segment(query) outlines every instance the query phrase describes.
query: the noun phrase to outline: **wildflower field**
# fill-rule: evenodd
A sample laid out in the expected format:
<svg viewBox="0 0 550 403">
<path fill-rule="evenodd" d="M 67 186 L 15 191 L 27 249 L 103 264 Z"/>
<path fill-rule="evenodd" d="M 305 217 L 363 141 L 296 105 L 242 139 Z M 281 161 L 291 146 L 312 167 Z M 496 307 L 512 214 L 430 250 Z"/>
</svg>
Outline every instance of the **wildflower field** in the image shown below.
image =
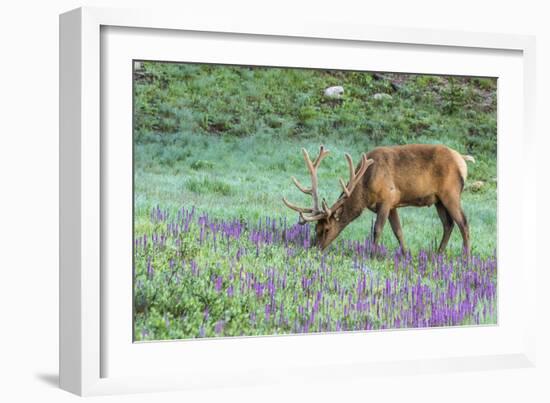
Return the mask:
<svg viewBox="0 0 550 403">
<path fill-rule="evenodd" d="M 236 67 L 144 62 L 134 72 L 134 335 L 136 341 L 228 336 L 243 336 L 464 325 L 495 324 L 497 320 L 496 197 L 496 81 L 492 79 L 381 74 L 311 70 Z M 335 200 L 340 191 L 337 178 L 346 174 L 344 151 L 356 158 L 379 144 L 441 143 L 475 156 L 461 201 L 471 226 L 472 252 L 469 257 L 462 254 L 460 233 L 455 229 L 445 254 L 434 253 L 443 231 L 435 208 L 400 208 L 401 221 L 408 249 L 401 252 L 387 224 L 379 247 L 372 244 L 371 231 L 374 215 L 368 211 L 348 226 L 323 254 L 314 245 L 314 225 L 299 225 L 297 214 L 282 205 L 281 196 L 306 204 L 308 198 L 296 190 L 289 177 L 294 175 L 304 184 L 309 180 L 299 148 L 304 147 L 314 153 L 321 142 L 332 152 L 319 169 L 319 189 L 327 200 Z M 346 91 L 339 102 L 323 99 L 323 89 L 332 85 L 342 85 Z"/>
</svg>

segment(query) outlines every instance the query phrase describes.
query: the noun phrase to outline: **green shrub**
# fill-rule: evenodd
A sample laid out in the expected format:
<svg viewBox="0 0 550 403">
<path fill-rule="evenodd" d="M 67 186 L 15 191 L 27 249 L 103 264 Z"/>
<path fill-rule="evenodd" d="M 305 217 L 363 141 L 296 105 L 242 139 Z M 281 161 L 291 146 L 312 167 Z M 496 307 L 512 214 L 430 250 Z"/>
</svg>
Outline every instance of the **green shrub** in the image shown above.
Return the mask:
<svg viewBox="0 0 550 403">
<path fill-rule="evenodd" d="M 232 189 L 230 185 L 226 183 L 219 180 L 206 178 L 200 179 L 191 179 L 186 182 L 186 187 L 192 192 L 199 194 L 203 194 L 212 193 L 220 195 L 227 196 L 232 194 Z"/>
<path fill-rule="evenodd" d="M 213 168 L 214 164 L 210 161 L 204 160 L 197 160 L 190 164 L 191 169 L 199 171 L 198 170 L 210 169 Z"/>
</svg>

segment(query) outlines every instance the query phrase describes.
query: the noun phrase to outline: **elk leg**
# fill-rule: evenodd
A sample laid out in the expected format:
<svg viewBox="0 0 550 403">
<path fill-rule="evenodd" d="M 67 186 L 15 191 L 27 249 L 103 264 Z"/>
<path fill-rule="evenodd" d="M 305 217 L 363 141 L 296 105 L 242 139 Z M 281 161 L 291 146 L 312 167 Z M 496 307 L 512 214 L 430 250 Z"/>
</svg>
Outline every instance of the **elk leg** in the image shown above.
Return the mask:
<svg viewBox="0 0 550 403">
<path fill-rule="evenodd" d="M 402 230 L 398 213 L 396 208 L 390 210 L 389 215 L 389 221 L 392 229 L 395 236 L 399 242 L 402 251 L 405 251 L 405 245 L 403 237 L 403 233 Z"/>
<path fill-rule="evenodd" d="M 435 205 L 439 216 L 443 225 L 443 236 L 438 249 L 438 253 L 443 253 L 446 247 L 451 235 L 454 225 L 453 219 L 450 215 L 447 210 L 441 202 L 437 202 Z"/>
<path fill-rule="evenodd" d="M 374 244 L 377 245 L 382 234 L 383 228 L 388 217 L 390 209 L 387 206 L 381 205 L 377 212 L 377 216 L 374 227 Z"/>
<path fill-rule="evenodd" d="M 468 224 L 467 219 L 462 208 L 458 197 L 448 197 L 440 199 L 452 218 L 459 228 L 463 239 L 463 248 L 468 255 L 470 251 L 469 228 Z"/>
</svg>

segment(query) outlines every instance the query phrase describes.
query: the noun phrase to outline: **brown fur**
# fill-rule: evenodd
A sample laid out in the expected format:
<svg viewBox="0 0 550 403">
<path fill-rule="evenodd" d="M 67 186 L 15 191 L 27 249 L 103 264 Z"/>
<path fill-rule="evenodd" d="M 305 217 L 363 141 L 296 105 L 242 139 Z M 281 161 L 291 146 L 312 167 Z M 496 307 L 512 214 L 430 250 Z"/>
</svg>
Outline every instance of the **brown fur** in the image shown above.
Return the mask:
<svg viewBox="0 0 550 403">
<path fill-rule="evenodd" d="M 470 247 L 468 223 L 461 206 L 460 198 L 467 176 L 466 160 L 473 161 L 473 157 L 462 155 L 446 146 L 437 145 L 413 144 L 409 145 L 376 148 L 367 154 L 367 158 L 374 161 L 350 196 L 334 214 L 328 218 L 318 221 L 316 231 L 319 246 L 324 249 L 334 240 L 343 229 L 367 208 L 377 214 L 374 230 L 374 242 L 378 243 L 386 220 L 389 219 L 393 232 L 404 250 L 405 246 L 397 209 L 401 207 L 412 206 L 419 207 L 435 205 L 443 225 L 444 233 L 438 250 L 442 253 L 446 246 L 455 222 L 461 231 L 464 249 L 469 253 Z"/>
</svg>

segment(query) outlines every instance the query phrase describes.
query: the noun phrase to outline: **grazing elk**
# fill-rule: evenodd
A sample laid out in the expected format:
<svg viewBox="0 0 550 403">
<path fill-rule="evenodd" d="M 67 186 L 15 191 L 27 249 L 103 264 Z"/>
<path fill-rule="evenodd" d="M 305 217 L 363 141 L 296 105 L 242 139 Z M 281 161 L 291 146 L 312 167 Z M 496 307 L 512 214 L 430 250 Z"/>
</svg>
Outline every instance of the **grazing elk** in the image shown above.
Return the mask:
<svg viewBox="0 0 550 403">
<path fill-rule="evenodd" d="M 435 205 L 443 226 L 443 235 L 438 252 L 443 252 L 446 247 L 455 223 L 459 226 L 463 240 L 463 247 L 467 254 L 470 249 L 469 230 L 467 220 L 460 203 L 460 198 L 467 175 L 466 161 L 474 162 L 474 157 L 463 155 L 448 147 L 439 145 L 412 144 L 408 145 L 376 148 L 367 154 L 362 154 L 360 165 L 355 170 L 350 154 L 345 154 L 349 169 L 349 180 L 347 185 L 340 177 L 339 181 L 343 191 L 337 201 L 330 208 L 324 199 L 319 204 L 317 170 L 321 162 L 329 153 L 322 144 L 318 155 L 312 163 L 306 150 L 302 149 L 305 161 L 311 177 L 311 188 L 305 188 L 292 176 L 293 183 L 303 192 L 312 196 L 314 205 L 310 208 L 299 207 L 282 198 L 285 205 L 299 213 L 301 224 L 316 222 L 316 243 L 323 251 L 348 224 L 361 215 L 365 207 L 377 214 L 374 229 L 374 243 L 378 244 L 385 222 L 389 218 L 391 227 L 403 251 L 405 246 L 397 208 L 411 206 L 419 207 Z"/>
</svg>

